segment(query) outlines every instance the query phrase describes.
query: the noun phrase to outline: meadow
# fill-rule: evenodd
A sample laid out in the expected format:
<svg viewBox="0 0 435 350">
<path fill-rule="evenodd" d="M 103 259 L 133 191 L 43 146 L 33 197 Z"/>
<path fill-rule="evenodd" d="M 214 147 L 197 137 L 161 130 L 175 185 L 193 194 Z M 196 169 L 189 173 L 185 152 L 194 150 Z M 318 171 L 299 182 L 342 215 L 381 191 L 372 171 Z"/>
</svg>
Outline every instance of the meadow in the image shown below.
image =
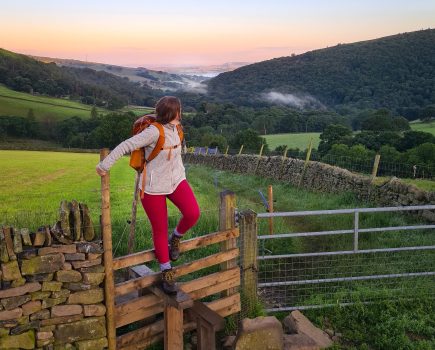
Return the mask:
<svg viewBox="0 0 435 350">
<path fill-rule="evenodd" d="M 100 155 L 52 152 L 0 151 L 0 223 L 33 229 L 41 225 L 51 225 L 57 220 L 60 201 L 74 199 L 88 204 L 97 230 L 100 210 L 100 179 L 94 171 Z M 396 291 L 389 285 L 376 285 L 377 290 L 369 290 L 366 284 L 351 292 L 357 304 L 347 307 L 336 307 L 307 311 L 311 319 L 324 326 L 342 334 L 340 343 L 335 345 L 333 349 L 431 349 L 435 344 L 435 332 L 433 299 L 418 299 L 407 303 L 394 298 Z M 186 164 L 187 177 L 198 199 L 202 213 L 199 222 L 187 237 L 218 231 L 219 194 L 224 188 L 236 192 L 238 210 L 252 209 L 257 212 L 266 212 L 258 191 L 266 193 L 268 185 L 273 185 L 276 211 L 316 210 L 374 206 L 359 201 L 350 193 L 332 194 L 311 192 L 299 189 L 278 181 L 217 170 L 195 165 Z M 118 256 L 126 253 L 135 172 L 128 165 L 128 158 L 124 157 L 115 164 L 110 173 L 111 205 L 114 255 Z M 275 219 L 274 228 L 276 233 L 346 229 L 352 226 L 352 216 L 318 216 L 289 220 Z M 336 238 L 278 240 L 262 247 L 276 253 L 301 252 L 348 249 L 352 244 L 351 237 Z M 429 245 L 433 240 L 433 231 L 424 233 L 408 231 L 405 236 L 403 232 L 369 234 L 361 235 L 361 248 L 421 245 Z M 379 215 L 361 217 L 361 227 L 373 227 L 415 224 L 416 220 L 402 215 L 384 213 Z M 136 231 L 136 251 L 152 248 L 150 227 L 139 203 Z M 364 260 L 353 266 L 361 273 L 375 272 L 379 269 L 394 271 L 394 266 L 385 263 L 378 266 L 366 265 Z M 363 303 L 376 293 L 386 293 L 393 301 L 382 301 L 372 306 Z M 174 228 L 180 216 L 177 209 L 169 202 L 169 231 Z M 322 301 L 323 294 L 338 298 L 343 292 L 332 293 L 321 288 L 308 302 Z M 415 255 L 401 260 L 400 264 L 423 261 L 432 255 L 423 254 Z M 259 220 L 259 234 L 266 234 L 268 230 L 268 220 Z M 415 284 L 406 287 L 415 294 L 424 286 Z M 344 259 L 336 266 L 328 266 L 334 274 L 342 267 L 341 263 L 351 260 Z M 179 263 L 198 258 L 193 255 L 185 254 Z M 406 283 L 399 285 L 399 291 L 404 290 Z M 311 260 L 309 272 L 314 272 Z M 344 268 L 349 269 L 354 265 L 347 264 Z M 425 283 L 434 283 L 429 278 Z M 326 268 L 326 260 L 321 268 Z M 259 314 L 265 313 L 259 309 Z"/>
<path fill-rule="evenodd" d="M 425 123 L 421 122 L 410 123 L 411 129 L 417 131 L 421 131 L 430 133 L 434 135 L 435 135 L 435 121 Z"/>
<path fill-rule="evenodd" d="M 270 150 L 274 150 L 278 146 L 283 145 L 287 145 L 291 149 L 298 148 L 301 150 L 307 149 L 311 138 L 313 143 L 313 148 L 317 148 L 320 141 L 320 133 L 288 133 L 286 134 L 280 134 L 262 135 L 266 140 Z"/>
<path fill-rule="evenodd" d="M 92 106 L 67 99 L 48 97 L 19 92 L 9 89 L 0 84 L 0 115 L 19 116 L 26 117 L 30 109 L 33 109 L 36 120 L 46 120 L 44 119 L 59 120 L 66 119 L 75 116 L 85 119 L 90 117 Z M 148 107 L 134 106 L 128 106 L 119 111 L 124 112 L 131 111 L 137 115 L 148 113 L 153 109 Z M 98 113 L 110 113 L 110 111 L 103 108 L 97 108 Z"/>
</svg>

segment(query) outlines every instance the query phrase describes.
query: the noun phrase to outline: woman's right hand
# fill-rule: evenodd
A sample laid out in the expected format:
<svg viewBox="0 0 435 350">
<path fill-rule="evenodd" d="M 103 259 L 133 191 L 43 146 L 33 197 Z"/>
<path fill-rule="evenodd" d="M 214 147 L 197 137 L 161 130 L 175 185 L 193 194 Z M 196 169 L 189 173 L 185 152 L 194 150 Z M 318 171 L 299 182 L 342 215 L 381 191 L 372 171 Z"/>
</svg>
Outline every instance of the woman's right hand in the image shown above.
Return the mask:
<svg viewBox="0 0 435 350">
<path fill-rule="evenodd" d="M 97 165 L 96 167 L 96 171 L 99 176 L 101 176 L 101 177 L 106 175 L 107 173 L 107 172 L 103 170 Z"/>
</svg>

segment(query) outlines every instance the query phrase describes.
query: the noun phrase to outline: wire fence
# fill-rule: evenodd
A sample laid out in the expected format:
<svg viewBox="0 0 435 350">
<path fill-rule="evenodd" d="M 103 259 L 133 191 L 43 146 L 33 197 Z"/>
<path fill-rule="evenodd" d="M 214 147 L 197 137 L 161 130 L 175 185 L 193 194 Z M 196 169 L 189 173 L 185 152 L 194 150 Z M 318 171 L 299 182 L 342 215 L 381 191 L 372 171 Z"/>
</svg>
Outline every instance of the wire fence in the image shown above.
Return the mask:
<svg viewBox="0 0 435 350">
<path fill-rule="evenodd" d="M 392 162 L 385 160 L 381 157 L 377 171 L 377 176 L 393 176 L 402 178 L 423 179 L 435 180 L 435 167 L 429 166 L 425 164 L 415 164 Z M 332 155 L 329 154 L 322 156 L 314 151 L 310 156 L 310 160 L 324 163 L 346 169 L 353 172 L 364 174 L 372 174 L 374 163 L 374 159 Z M 195 154 L 210 155 L 210 156 L 223 154 L 232 155 L 244 154 L 268 156 L 284 156 L 284 152 L 268 151 L 262 151 L 242 148 L 238 149 L 227 149 L 223 151 L 217 148 L 199 147 L 192 147 L 189 151 Z M 286 157 L 305 160 L 307 156 L 307 151 L 287 150 Z"/>
</svg>

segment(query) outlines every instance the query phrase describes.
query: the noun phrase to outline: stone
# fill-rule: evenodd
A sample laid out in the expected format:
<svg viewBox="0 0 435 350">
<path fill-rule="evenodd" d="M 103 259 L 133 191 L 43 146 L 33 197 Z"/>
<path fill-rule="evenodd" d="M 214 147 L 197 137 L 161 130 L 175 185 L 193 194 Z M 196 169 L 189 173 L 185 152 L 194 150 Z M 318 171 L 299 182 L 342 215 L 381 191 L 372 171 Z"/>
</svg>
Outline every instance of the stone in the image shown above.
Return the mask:
<svg viewBox="0 0 435 350">
<path fill-rule="evenodd" d="M 104 316 L 106 313 L 106 309 L 105 305 L 101 304 L 92 304 L 90 305 L 83 305 L 83 308 L 84 316 L 88 317 L 93 316 Z"/>
<path fill-rule="evenodd" d="M 79 341 L 75 343 L 77 350 L 102 350 L 108 347 L 108 342 L 107 338 L 102 338 L 98 339 L 82 341 Z"/>
<path fill-rule="evenodd" d="M 65 260 L 68 261 L 82 261 L 86 260 L 86 256 L 85 253 L 75 253 L 71 254 L 65 254 Z"/>
<path fill-rule="evenodd" d="M 67 271 L 72 270 L 72 266 L 71 263 L 65 262 L 63 266 L 62 265 L 62 270 L 66 270 Z"/>
<path fill-rule="evenodd" d="M 0 328 L 0 338 L 9 335 L 9 329 L 5 328 Z"/>
<path fill-rule="evenodd" d="M 102 254 L 88 253 L 86 256 L 87 260 L 94 260 L 99 258 L 103 255 Z"/>
<path fill-rule="evenodd" d="M 7 254 L 8 256 L 8 260 L 16 260 L 16 256 L 13 249 L 12 229 L 11 227 L 5 226 L 7 227 L 3 227 L 4 242 L 5 242 Z"/>
<path fill-rule="evenodd" d="M 11 335 L 4 337 L 0 337 L 0 349 L 35 349 L 35 334 L 33 330 L 30 330 L 26 332 L 19 335 Z"/>
<path fill-rule="evenodd" d="M 39 327 L 39 331 L 44 332 L 49 332 L 47 331 L 53 332 L 55 330 L 56 326 L 57 325 L 51 325 L 49 326 Z"/>
<path fill-rule="evenodd" d="M 1 311 L 0 314 L 0 321 L 4 321 L 17 319 L 23 315 L 23 310 L 20 308 L 14 308 L 16 309 Z"/>
<path fill-rule="evenodd" d="M 53 240 L 50 232 L 50 228 L 49 226 L 45 226 L 45 239 L 44 246 L 48 247 L 52 246 Z"/>
<path fill-rule="evenodd" d="M 66 302 L 68 298 L 66 297 L 62 297 L 58 298 L 49 298 L 45 300 L 42 301 L 42 308 L 48 308 L 52 307 L 56 305 L 62 304 Z"/>
<path fill-rule="evenodd" d="M 72 254 L 76 253 L 76 245 L 74 244 L 71 244 L 67 245 L 53 245 L 49 247 L 45 247 L 41 248 L 38 249 L 38 255 L 42 256 L 43 255 L 53 254 L 58 253 L 62 253 L 66 255 L 68 254 Z"/>
<path fill-rule="evenodd" d="M 105 269 L 103 265 L 95 265 L 95 266 L 83 268 L 80 269 L 81 272 L 86 273 L 90 272 L 95 273 L 104 273 L 105 271 Z"/>
<path fill-rule="evenodd" d="M 65 343 L 67 344 L 54 345 L 54 346 L 53 350 L 77 350 L 76 347 L 69 343 Z"/>
<path fill-rule="evenodd" d="M 101 265 L 103 259 L 99 258 L 94 260 L 78 261 L 72 261 L 73 268 L 75 269 L 79 269 L 84 267 L 88 267 L 96 265 Z"/>
<path fill-rule="evenodd" d="M 47 309 L 43 309 L 30 315 L 30 321 L 39 320 L 46 320 L 50 318 L 50 311 Z"/>
<path fill-rule="evenodd" d="M 105 276 L 105 273 L 93 273 L 89 272 L 91 273 L 83 273 L 83 282 L 88 284 L 97 285 L 101 284 L 104 280 Z"/>
<path fill-rule="evenodd" d="M 100 254 L 104 253 L 103 247 L 102 245 L 102 241 L 97 241 L 99 242 L 83 242 L 77 243 L 77 252 L 86 253 L 95 253 Z"/>
<path fill-rule="evenodd" d="M 68 324 L 64 324 L 58 325 L 57 329 L 53 332 L 56 340 L 56 344 L 63 343 L 68 343 L 85 340 L 97 339 L 101 338 L 106 337 L 106 322 L 104 317 L 93 317 L 89 318 L 86 318 L 80 321 Z"/>
<path fill-rule="evenodd" d="M 26 280 L 30 282 L 37 282 L 52 281 L 54 277 L 54 274 L 52 273 L 48 273 L 46 274 L 40 274 L 30 275 L 26 276 Z"/>
<path fill-rule="evenodd" d="M 3 263 L 7 263 L 9 260 L 9 256 L 7 250 L 6 243 L 4 239 L 5 238 L 0 238 L 0 262 Z M 4 237 L 3 233 L 1 231 L 2 237 Z"/>
<path fill-rule="evenodd" d="M 52 291 L 52 292 L 56 291 L 60 291 L 62 288 L 62 282 L 56 281 L 50 281 L 48 282 L 43 282 L 42 287 L 42 291 Z"/>
<path fill-rule="evenodd" d="M 54 338 L 50 338 L 52 339 L 42 340 L 37 340 L 36 342 L 36 346 L 39 348 L 44 348 L 42 347 L 48 348 L 49 345 L 54 343 Z"/>
<path fill-rule="evenodd" d="M 12 280 L 11 287 L 14 288 L 19 287 L 24 285 L 26 283 L 26 279 L 22 277 L 18 279 L 17 279 L 13 281 Z"/>
<path fill-rule="evenodd" d="M 17 319 L 18 325 L 23 325 L 28 324 L 30 320 L 29 321 L 29 316 L 25 315 L 22 316 Z"/>
<path fill-rule="evenodd" d="M 91 218 L 88 207 L 87 205 L 83 203 L 79 203 L 81 218 L 83 234 L 83 238 L 87 241 L 92 241 L 95 237 L 95 232 Z"/>
<path fill-rule="evenodd" d="M 53 306 L 51 309 L 51 316 L 52 318 L 65 316 L 76 315 L 82 314 L 83 310 L 83 309 L 82 305 L 56 305 L 58 306 Z"/>
<path fill-rule="evenodd" d="M 38 229 L 38 230 L 34 235 L 33 246 L 35 247 L 39 247 L 43 246 L 45 241 L 46 235 L 45 229 L 46 228 L 42 227 Z"/>
<path fill-rule="evenodd" d="M 9 319 L 7 320 L 1 320 L 0 323 L 0 328 L 12 328 L 18 326 L 19 324 L 17 320 L 18 319 Z"/>
<path fill-rule="evenodd" d="M 228 336 L 224 338 L 223 345 L 222 345 L 224 349 L 232 349 L 233 347 L 234 341 L 235 343 L 236 336 Z"/>
<path fill-rule="evenodd" d="M 30 301 L 23 305 L 22 304 L 23 315 L 30 315 L 41 310 L 41 301 L 37 300 L 33 300 L 35 301 Z"/>
<path fill-rule="evenodd" d="M 20 260 L 29 259 L 30 259 L 37 256 L 38 254 L 38 248 L 32 247 L 24 247 L 23 250 L 18 256 Z"/>
<path fill-rule="evenodd" d="M 60 208 L 59 212 L 60 216 L 60 224 L 61 230 L 64 236 L 71 237 L 70 220 L 69 221 L 70 215 L 70 211 L 69 206 L 67 201 L 63 200 L 60 204 Z"/>
<path fill-rule="evenodd" d="M 51 297 L 54 298 L 62 298 L 69 297 L 70 293 L 71 293 L 70 290 L 66 289 L 61 289 L 60 291 L 56 291 L 51 293 Z"/>
<path fill-rule="evenodd" d="M 60 226 L 60 221 L 58 221 L 52 226 L 50 231 L 52 235 L 58 242 L 62 244 L 67 245 L 73 244 L 73 240 L 67 236 L 64 235 Z"/>
<path fill-rule="evenodd" d="M 287 335 L 288 334 L 284 335 L 284 350 L 320 350 L 321 348 L 310 338 L 303 334 L 293 334 Z"/>
<path fill-rule="evenodd" d="M 290 333 L 302 334 L 305 335 L 311 339 L 321 348 L 326 348 L 333 345 L 333 343 L 327 334 L 323 331 L 312 324 L 299 310 L 294 311 L 288 316 L 283 320 L 284 327 L 289 330 Z"/>
<path fill-rule="evenodd" d="M 72 228 L 73 226 L 73 237 L 75 241 L 79 241 L 81 240 L 82 232 L 81 234 L 82 227 L 80 211 L 79 204 L 76 200 L 72 200 L 69 204 L 70 214 L 70 224 L 73 223 Z"/>
<path fill-rule="evenodd" d="M 13 297 L 1 299 L 1 303 L 5 310 L 11 310 L 16 308 L 26 303 L 31 300 L 31 299 L 30 295 L 21 295 L 23 296 Z"/>
<path fill-rule="evenodd" d="M 81 291 L 70 294 L 67 304 L 96 304 L 101 302 L 104 300 L 104 296 L 103 289 L 99 288 L 100 289 L 93 289 L 86 291 Z"/>
<path fill-rule="evenodd" d="M 31 259 L 22 261 L 21 272 L 24 275 L 31 275 L 45 273 L 51 273 L 60 270 L 63 265 L 65 261 L 63 254 L 59 253 L 51 254 L 42 256 L 38 256 Z"/>
<path fill-rule="evenodd" d="M 21 253 L 23 250 L 23 244 L 21 235 L 19 230 L 13 230 L 13 249 L 15 254 Z"/>
<path fill-rule="evenodd" d="M 65 316 L 61 317 L 51 318 L 45 320 L 41 320 L 41 324 L 40 322 L 41 327 L 43 327 L 53 325 L 66 324 L 79 321 L 79 320 L 83 319 L 83 315 L 74 315 L 70 316 Z"/>
<path fill-rule="evenodd" d="M 44 331 L 38 331 L 36 334 L 36 339 L 39 340 L 45 340 L 53 338 L 53 333 L 52 331 L 48 331 L 42 332 Z"/>
<path fill-rule="evenodd" d="M 29 229 L 25 228 L 21 228 L 23 229 L 20 229 L 20 233 L 22 240 L 24 246 L 30 246 L 32 245 L 32 241 L 31 241 Z"/>
<path fill-rule="evenodd" d="M 34 330 L 39 329 L 39 322 L 37 319 L 26 324 L 20 325 L 16 327 L 11 329 L 10 334 L 13 335 L 17 335 L 29 331 L 27 330 L 36 329 Z"/>
<path fill-rule="evenodd" d="M 47 299 L 51 296 L 51 292 L 49 291 L 38 291 L 30 294 L 31 296 L 31 300 L 43 300 Z"/>
<path fill-rule="evenodd" d="M 92 286 L 88 284 L 78 283 L 65 283 L 64 286 L 65 288 L 70 290 L 73 291 L 83 291 L 93 289 L 93 287 Z"/>
<path fill-rule="evenodd" d="M 18 263 L 16 260 L 1 264 L 2 275 L 2 279 L 6 281 L 11 281 L 15 280 L 20 279 L 22 278 Z"/>
<path fill-rule="evenodd" d="M 275 317 L 271 316 L 269 317 L 258 317 L 254 319 L 244 319 L 237 335 L 234 347 L 235 350 L 261 350 L 265 349 L 272 350 L 283 350 L 283 331 L 281 323 Z"/>
<path fill-rule="evenodd" d="M 62 270 L 57 272 L 56 271 L 55 279 L 60 282 L 80 282 L 82 279 L 82 274 L 78 271 L 71 270 L 69 271 Z"/>
</svg>

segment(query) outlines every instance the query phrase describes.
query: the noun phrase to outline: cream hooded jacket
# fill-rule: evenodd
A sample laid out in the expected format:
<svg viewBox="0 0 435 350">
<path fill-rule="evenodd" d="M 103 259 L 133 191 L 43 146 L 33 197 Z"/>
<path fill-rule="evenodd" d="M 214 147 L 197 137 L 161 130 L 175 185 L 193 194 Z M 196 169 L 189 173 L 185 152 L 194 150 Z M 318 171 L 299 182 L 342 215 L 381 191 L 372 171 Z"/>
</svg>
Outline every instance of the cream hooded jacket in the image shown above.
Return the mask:
<svg viewBox="0 0 435 350">
<path fill-rule="evenodd" d="M 165 137 L 165 142 L 164 147 L 178 146 L 170 150 L 166 149 L 161 150 L 157 156 L 146 165 L 146 175 L 144 192 L 153 195 L 169 194 L 173 193 L 181 181 L 186 179 L 185 170 L 182 162 L 181 153 L 182 148 L 180 144 L 181 143 L 177 129 L 175 125 L 168 123 L 163 126 Z M 140 133 L 122 142 L 114 149 L 110 153 L 103 161 L 98 164 L 99 168 L 107 172 L 118 159 L 124 155 L 129 153 L 138 148 L 145 147 L 145 159 L 149 156 L 156 144 L 159 136 L 159 132 L 156 126 L 151 125 Z M 140 173 L 139 189 L 143 188 L 143 177 Z M 169 152 L 171 153 L 169 158 Z"/>
</svg>

